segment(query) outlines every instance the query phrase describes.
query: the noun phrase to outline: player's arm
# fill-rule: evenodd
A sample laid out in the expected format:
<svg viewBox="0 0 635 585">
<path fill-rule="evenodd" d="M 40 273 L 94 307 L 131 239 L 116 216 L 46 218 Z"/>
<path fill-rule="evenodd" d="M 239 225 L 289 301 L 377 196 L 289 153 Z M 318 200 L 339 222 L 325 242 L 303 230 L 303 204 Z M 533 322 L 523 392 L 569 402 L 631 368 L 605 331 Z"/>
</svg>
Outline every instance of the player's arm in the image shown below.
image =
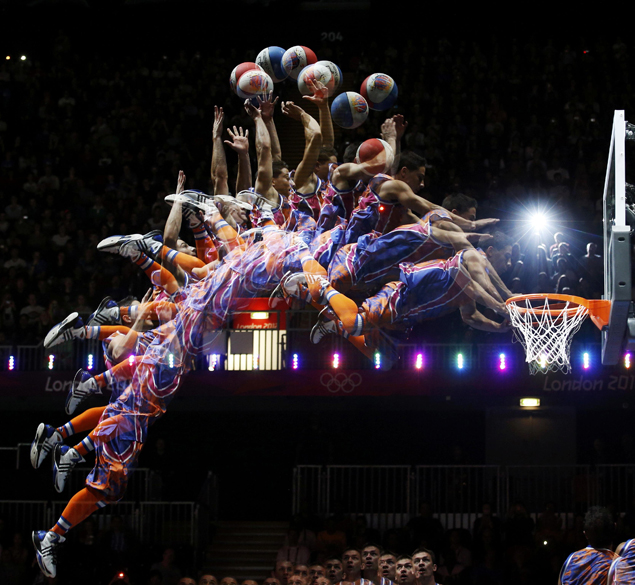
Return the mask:
<svg viewBox="0 0 635 585">
<path fill-rule="evenodd" d="M 271 151 L 272 161 L 280 161 L 282 160 L 280 144 L 273 116 L 278 98 L 273 99 L 270 93 L 264 100 L 260 100 L 260 109 L 262 114 L 262 118 L 269 133 L 271 144 Z"/>
<path fill-rule="evenodd" d="M 328 89 L 320 82 L 310 81 L 310 86 L 313 91 L 313 95 L 309 96 L 303 96 L 303 98 L 316 104 L 318 108 L 319 116 L 319 124 L 322 137 L 322 147 L 327 148 L 334 148 L 334 132 L 331 114 L 328 102 Z"/>
<path fill-rule="evenodd" d="M 507 318 L 508 314 L 505 303 L 491 295 L 486 289 L 473 278 L 472 278 L 471 283 L 465 288 L 465 292 L 474 300 L 493 310 L 500 315 Z"/>
<path fill-rule="evenodd" d="M 467 232 L 474 232 L 498 223 L 499 219 L 492 218 L 473 221 L 464 219 L 437 205 L 415 194 L 405 182 L 397 180 L 384 182 L 380 188 L 381 197 L 388 200 L 397 200 L 400 204 L 421 216 L 433 210 L 438 209 L 450 215 L 452 221 L 462 229 Z"/>
<path fill-rule="evenodd" d="M 398 171 L 398 167 L 400 152 L 397 140 L 397 133 L 394 118 L 388 118 L 382 123 L 381 130 L 381 138 L 389 144 L 392 149 L 394 158 L 393 159 L 393 163 L 389 171 L 392 176 Z"/>
<path fill-rule="evenodd" d="M 163 237 L 164 245 L 171 248 L 175 249 L 182 223 L 182 206 L 181 202 L 177 200 L 173 204 L 168 217 L 164 228 Z M 181 170 L 179 173 L 177 184 L 176 194 L 180 194 L 183 190 L 186 178 L 185 173 Z"/>
<path fill-rule="evenodd" d="M 213 181 L 215 194 L 229 194 L 228 183 L 228 172 L 226 158 L 222 139 L 223 127 L 223 109 L 214 105 L 214 118 L 211 169 L 211 177 Z"/>
<path fill-rule="evenodd" d="M 399 164 L 401 152 L 401 141 L 406 130 L 408 123 L 400 113 L 392 117 L 395 125 L 396 135 L 396 149 L 394 155 L 394 160 L 392 170 L 391 168 L 392 173 L 397 173 L 399 169 Z"/>
<path fill-rule="evenodd" d="M 487 269 L 487 273 L 491 281 L 498 291 L 504 300 L 510 298 L 513 294 L 506 286 L 500 277 L 498 273 L 491 264 L 489 260 L 485 256 L 484 258 Z"/>
<path fill-rule="evenodd" d="M 368 167 L 363 163 L 345 163 L 338 166 L 334 171 L 332 177 L 332 182 L 335 187 L 340 190 L 345 190 L 354 187 L 359 180 L 372 176 L 372 173 L 368 171 Z"/>
<path fill-rule="evenodd" d="M 271 141 L 269 132 L 263 120 L 261 111 L 253 106 L 247 99 L 245 102 L 245 108 L 247 112 L 254 121 L 255 127 L 255 140 L 258 163 L 257 173 L 254 187 L 257 193 L 270 200 L 275 197 L 276 201 L 272 202 L 272 205 L 277 205 L 277 197 L 270 192 L 274 190 L 272 186 L 273 172 L 272 161 Z"/>
<path fill-rule="evenodd" d="M 243 128 L 234 126 L 233 131 L 228 128 L 227 130 L 231 139 L 224 142 L 238 154 L 238 167 L 236 183 L 236 193 L 251 188 L 252 184 L 252 180 L 251 165 L 249 157 L 249 147 L 248 130 L 243 130 Z"/>
<path fill-rule="evenodd" d="M 282 102 L 282 112 L 286 115 L 301 122 L 304 128 L 305 140 L 305 148 L 303 157 L 296 170 L 294 179 L 297 191 L 301 193 L 310 193 L 315 186 L 316 180 L 313 170 L 317 162 L 319 153 L 322 146 L 322 137 L 319 125 L 315 119 L 298 106 L 291 102 Z"/>
<path fill-rule="evenodd" d="M 463 322 L 476 329 L 488 332 L 492 332 L 497 333 L 509 331 L 509 326 L 507 322 L 498 323 L 485 317 L 483 314 L 478 311 L 474 302 L 473 301 L 460 307 L 460 312 Z"/>
</svg>

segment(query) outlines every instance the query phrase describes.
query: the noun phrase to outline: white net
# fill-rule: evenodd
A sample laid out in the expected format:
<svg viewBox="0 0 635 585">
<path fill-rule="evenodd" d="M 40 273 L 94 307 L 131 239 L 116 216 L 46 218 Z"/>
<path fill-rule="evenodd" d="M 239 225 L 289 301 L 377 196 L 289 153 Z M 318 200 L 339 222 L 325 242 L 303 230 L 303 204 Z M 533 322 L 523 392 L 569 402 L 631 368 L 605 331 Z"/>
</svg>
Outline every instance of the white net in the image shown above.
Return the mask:
<svg viewBox="0 0 635 585">
<path fill-rule="evenodd" d="M 515 335 L 525 348 L 526 354 L 526 361 L 529 365 L 530 373 L 535 374 L 539 372 L 560 371 L 566 374 L 570 372 L 570 347 L 573 336 L 577 332 L 588 313 L 588 309 L 584 306 L 571 301 L 551 301 L 547 296 L 538 300 L 525 298 L 511 301 L 507 305 Z"/>
</svg>

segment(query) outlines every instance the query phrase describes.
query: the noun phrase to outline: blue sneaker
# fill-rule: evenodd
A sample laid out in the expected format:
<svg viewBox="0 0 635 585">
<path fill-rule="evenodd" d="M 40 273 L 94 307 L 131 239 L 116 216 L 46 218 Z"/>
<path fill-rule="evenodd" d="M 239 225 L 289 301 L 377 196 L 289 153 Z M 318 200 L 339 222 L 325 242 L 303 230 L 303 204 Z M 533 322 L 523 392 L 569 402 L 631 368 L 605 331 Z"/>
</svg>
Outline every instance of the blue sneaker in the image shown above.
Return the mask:
<svg viewBox="0 0 635 585">
<path fill-rule="evenodd" d="M 102 393 L 94 377 L 87 371 L 80 369 L 75 376 L 66 399 L 65 408 L 66 414 L 71 415 L 75 412 L 80 405 L 93 395 L 97 395 Z"/>
<path fill-rule="evenodd" d="M 62 437 L 55 427 L 42 423 L 36 429 L 36 434 L 31 446 L 30 455 L 30 460 L 33 467 L 38 469 L 48 454 L 55 446 L 63 441 Z"/>
<path fill-rule="evenodd" d="M 119 317 L 118 304 L 110 296 L 106 296 L 101 302 L 95 312 L 92 313 L 89 317 L 86 324 L 88 326 L 100 326 L 105 324 L 120 323 Z"/>
<path fill-rule="evenodd" d="M 54 462 L 53 475 L 54 487 L 59 494 L 63 491 L 68 476 L 77 464 L 86 461 L 74 448 L 63 445 L 56 445 L 54 452 Z"/>
<path fill-rule="evenodd" d="M 81 318 L 77 312 L 73 312 L 62 321 L 51 329 L 45 338 L 43 344 L 46 349 L 73 339 L 83 339 L 85 336 L 85 330 L 83 322 Z"/>
<path fill-rule="evenodd" d="M 52 578 L 56 578 L 57 560 L 57 547 L 66 540 L 65 537 L 51 531 L 40 530 L 32 532 L 32 539 L 36 552 L 36 556 L 38 564 L 45 576 Z"/>
</svg>

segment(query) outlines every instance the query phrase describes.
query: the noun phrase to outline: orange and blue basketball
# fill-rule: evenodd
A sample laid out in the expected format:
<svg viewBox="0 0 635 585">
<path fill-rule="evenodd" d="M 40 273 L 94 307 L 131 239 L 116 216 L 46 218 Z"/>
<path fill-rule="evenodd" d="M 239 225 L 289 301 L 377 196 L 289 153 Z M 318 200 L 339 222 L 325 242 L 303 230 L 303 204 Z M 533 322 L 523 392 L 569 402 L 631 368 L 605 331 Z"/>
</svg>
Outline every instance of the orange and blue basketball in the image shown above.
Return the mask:
<svg viewBox="0 0 635 585">
<path fill-rule="evenodd" d="M 327 88 L 329 97 L 332 95 L 335 87 L 335 81 L 331 73 L 330 69 L 325 66 L 316 63 L 308 66 L 303 69 L 298 76 L 297 82 L 299 91 L 304 95 L 312 95 L 313 90 L 310 84 L 311 81 L 319 81 Z"/>
<path fill-rule="evenodd" d="M 392 166 L 394 159 L 394 155 L 392 147 L 384 140 L 376 138 L 372 138 L 365 141 L 360 145 L 357 151 L 356 160 L 359 164 L 363 163 L 367 172 L 372 175 L 388 172 Z"/>
<path fill-rule="evenodd" d="M 282 65 L 284 70 L 292 79 L 297 80 L 299 74 L 303 68 L 317 62 L 317 58 L 314 52 L 309 48 L 302 46 L 294 46 L 286 50 L 282 58 Z"/>
<path fill-rule="evenodd" d="M 337 96 L 333 101 L 331 105 L 331 113 L 333 121 L 340 127 L 348 129 L 353 129 L 358 127 L 365 122 L 368 116 L 369 108 L 367 103 L 363 96 L 355 92 L 346 92 Z"/>
<path fill-rule="evenodd" d="M 382 73 L 375 73 L 366 78 L 362 83 L 360 91 L 361 95 L 367 100 L 370 109 L 380 111 L 385 111 L 394 105 L 398 96 L 398 90 L 397 85 L 391 77 Z"/>
<path fill-rule="evenodd" d="M 331 73 L 334 81 L 334 92 L 336 92 L 340 87 L 342 83 L 343 77 L 341 70 L 336 64 L 330 61 L 326 60 L 321 60 L 315 64 L 327 67 Z"/>
<path fill-rule="evenodd" d="M 289 77 L 282 65 L 282 61 L 285 51 L 283 48 L 275 46 L 271 46 L 262 50 L 257 56 L 255 61 L 271 78 L 274 83 L 278 83 Z"/>
<path fill-rule="evenodd" d="M 239 80 L 242 75 L 248 71 L 253 70 L 263 70 L 257 63 L 253 62 L 245 62 L 236 66 L 232 71 L 230 78 L 230 87 L 233 92 L 237 94 L 237 89 Z"/>
<path fill-rule="evenodd" d="M 259 97 L 263 99 L 273 91 L 273 82 L 270 76 L 265 71 L 253 69 L 247 71 L 240 76 L 236 89 L 238 96 L 245 99 L 249 99 Z"/>
</svg>

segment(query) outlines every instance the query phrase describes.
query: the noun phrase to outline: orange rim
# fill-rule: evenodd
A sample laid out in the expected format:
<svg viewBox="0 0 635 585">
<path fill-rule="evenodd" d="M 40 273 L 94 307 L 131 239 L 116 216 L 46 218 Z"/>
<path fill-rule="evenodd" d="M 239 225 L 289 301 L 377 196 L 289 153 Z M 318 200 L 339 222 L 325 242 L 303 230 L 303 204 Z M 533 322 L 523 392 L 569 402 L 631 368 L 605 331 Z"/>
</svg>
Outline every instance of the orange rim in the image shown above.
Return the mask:
<svg viewBox="0 0 635 585">
<path fill-rule="evenodd" d="M 601 330 L 609 324 L 611 301 L 607 300 L 586 299 L 582 297 L 552 293 L 537 293 L 535 294 L 518 295 L 508 298 L 505 305 L 513 305 L 518 312 L 522 314 L 531 312 L 537 315 L 542 315 L 548 312 L 552 317 L 557 317 L 565 315 L 570 316 L 574 315 L 577 311 L 578 306 L 584 306 L 588 311 L 589 315 L 596 326 Z M 529 308 L 520 306 L 517 304 L 527 300 L 561 301 L 548 308 L 543 308 L 535 307 Z M 574 303 L 576 307 L 570 307 L 565 309 L 565 303 Z"/>
</svg>

